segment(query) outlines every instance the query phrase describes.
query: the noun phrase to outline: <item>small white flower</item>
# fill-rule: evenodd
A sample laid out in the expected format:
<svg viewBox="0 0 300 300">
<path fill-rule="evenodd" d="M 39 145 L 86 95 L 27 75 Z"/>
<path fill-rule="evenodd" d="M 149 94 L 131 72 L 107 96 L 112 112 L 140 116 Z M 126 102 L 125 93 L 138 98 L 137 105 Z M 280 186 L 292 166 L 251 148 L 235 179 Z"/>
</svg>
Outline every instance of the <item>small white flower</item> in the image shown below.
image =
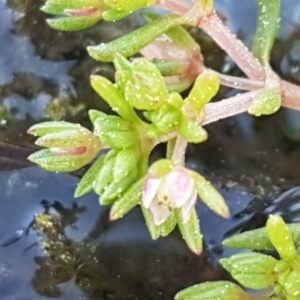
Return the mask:
<svg viewBox="0 0 300 300">
<path fill-rule="evenodd" d="M 189 221 L 192 210 L 195 205 L 197 198 L 197 194 L 193 177 L 191 175 L 191 171 L 181 166 L 175 166 L 171 171 L 164 176 L 159 178 L 153 177 L 149 175 L 145 182 L 142 202 L 145 208 L 150 210 L 155 224 L 159 225 L 165 222 L 169 217 L 174 209 L 181 209 L 183 223 L 187 223 Z"/>
</svg>

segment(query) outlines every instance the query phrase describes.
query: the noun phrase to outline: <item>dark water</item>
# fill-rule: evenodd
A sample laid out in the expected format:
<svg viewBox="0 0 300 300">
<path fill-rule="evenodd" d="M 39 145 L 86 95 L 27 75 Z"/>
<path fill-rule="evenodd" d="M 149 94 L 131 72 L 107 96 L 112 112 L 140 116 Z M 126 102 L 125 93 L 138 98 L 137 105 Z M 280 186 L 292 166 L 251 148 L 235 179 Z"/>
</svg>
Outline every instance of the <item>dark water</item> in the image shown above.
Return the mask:
<svg viewBox="0 0 300 300">
<path fill-rule="evenodd" d="M 74 199 L 73 195 L 78 179 L 70 175 L 49 173 L 32 166 L 25 159 L 34 149 L 31 139 L 25 133 L 28 126 L 39 121 L 51 118 L 81 121 L 89 126 L 86 120 L 86 110 L 91 107 L 106 110 L 107 106 L 99 99 L 89 87 L 88 76 L 92 73 L 101 73 L 111 78 L 114 74 L 111 65 L 98 63 L 89 58 L 85 50 L 86 46 L 110 40 L 137 26 L 142 22 L 139 16 L 132 17 L 117 24 L 103 23 L 84 32 L 64 33 L 51 30 L 45 23 L 45 15 L 38 11 L 42 1 L 0 0 L 0 162 L 1 170 L 11 170 L 0 172 L 0 246 L 0 300 L 47 299 L 78 299 L 149 300 L 172 299 L 177 291 L 193 284 L 208 280 L 227 279 L 228 275 L 218 266 L 217 259 L 230 254 L 232 250 L 222 248 L 221 243 L 223 236 L 233 232 L 263 225 L 268 211 L 280 212 L 289 221 L 299 222 L 298 190 L 282 198 L 277 198 L 284 192 L 299 185 L 300 171 L 298 167 L 300 160 L 299 141 L 300 133 L 299 114 L 286 109 L 271 117 L 256 119 L 245 114 L 207 126 L 211 139 L 202 145 L 188 147 L 187 166 L 200 172 L 212 181 L 224 195 L 230 205 L 233 219 L 224 220 L 214 215 L 203 205 L 197 205 L 207 250 L 198 258 L 188 250 L 177 232 L 167 238 L 156 241 L 151 241 L 138 208 L 119 221 L 111 223 L 107 220 L 109 207 L 100 207 L 96 196 L 92 194 L 80 199 Z M 297 0 L 284 0 L 282 28 L 272 55 L 272 65 L 279 74 L 292 82 L 299 83 L 300 49 L 300 6 Z M 222 0 L 215 3 L 233 31 L 250 46 L 255 29 L 255 1 L 244 1 Z M 58 251 L 48 254 L 43 246 L 44 236 L 29 226 L 36 214 L 45 212 L 48 207 L 63 220 L 63 239 L 55 242 L 57 249 L 62 248 L 68 259 L 63 259 Z M 240 74 L 233 62 L 216 47 L 203 45 L 207 65 L 231 74 Z M 233 92 L 223 88 L 221 96 L 229 95 Z M 280 199 L 279 203 L 273 204 L 275 199 Z M 200 32 L 193 32 L 197 37 Z"/>
</svg>

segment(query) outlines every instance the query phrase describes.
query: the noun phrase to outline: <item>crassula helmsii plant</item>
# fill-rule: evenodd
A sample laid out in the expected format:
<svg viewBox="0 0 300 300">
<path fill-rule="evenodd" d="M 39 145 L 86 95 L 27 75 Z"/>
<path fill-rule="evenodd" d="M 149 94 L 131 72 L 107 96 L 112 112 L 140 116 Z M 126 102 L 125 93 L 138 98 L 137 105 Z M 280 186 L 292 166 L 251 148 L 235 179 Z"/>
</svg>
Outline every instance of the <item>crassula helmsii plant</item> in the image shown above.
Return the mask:
<svg viewBox="0 0 300 300">
<path fill-rule="evenodd" d="M 225 240 L 224 245 L 231 247 L 243 249 L 250 249 L 258 251 L 276 251 L 279 258 L 259 252 L 245 252 L 233 255 L 229 258 L 224 258 L 220 260 L 221 265 L 231 274 L 233 278 L 243 286 L 247 288 L 260 291 L 255 293 L 248 293 L 235 283 L 224 281 L 207 282 L 190 287 L 178 293 L 175 297 L 176 300 L 263 300 L 271 299 L 276 300 L 295 300 L 300 299 L 300 224 L 294 224 L 286 225 L 282 218 L 276 215 L 270 215 L 266 227 L 238 234 Z"/>
<path fill-rule="evenodd" d="M 115 69 L 115 83 L 99 75 L 92 75 L 90 79 L 92 87 L 110 106 L 115 114 L 110 115 L 94 110 L 88 112 L 94 127 L 93 133 L 78 124 L 63 122 L 46 122 L 32 126 L 28 132 L 39 137 L 35 143 L 46 148 L 31 155 L 30 160 L 51 171 L 67 172 L 77 170 L 93 161 L 93 164 L 80 181 L 74 196 L 79 197 L 93 190 L 97 194 L 101 205 L 111 204 L 110 220 L 119 219 L 137 205 L 141 207 L 152 239 L 167 235 L 178 225 L 184 239 L 191 250 L 199 255 L 202 250 L 202 237 L 195 206 L 198 197 L 216 213 L 226 218 L 230 216 L 226 202 L 214 187 L 198 173 L 185 167 L 185 150 L 189 143 L 202 143 L 209 137 L 203 125 L 246 111 L 255 116 L 269 115 L 278 111 L 281 106 L 300 110 L 300 88 L 279 78 L 269 65 L 269 57 L 280 23 L 280 0 L 258 0 L 258 19 L 256 35 L 251 53 L 229 30 L 216 15 L 213 0 L 195 0 L 191 3 L 181 0 L 47 0 L 41 10 L 57 16 L 48 20 L 50 26 L 59 30 L 80 30 L 93 25 L 102 19 L 114 22 L 140 9 L 159 7 L 170 13 L 162 15 L 143 10 L 146 25 L 109 43 L 88 47 L 88 52 L 96 61 L 113 62 Z M 185 29 L 185 25 L 202 28 L 224 49 L 248 78 L 240 78 L 222 74 L 207 68 L 204 64 L 200 47 Z M 237 96 L 212 103 L 208 103 L 218 92 L 220 84 L 246 91 Z M 149 157 L 154 147 L 161 143 L 167 143 L 166 157 L 149 165 Z M 184 98 L 180 93 L 189 88 L 191 92 Z M 129 59 L 137 53 L 141 54 L 140 58 Z M 249 299 L 238 297 L 221 299 Z M 229 263 L 223 262 L 226 269 Z"/>
</svg>

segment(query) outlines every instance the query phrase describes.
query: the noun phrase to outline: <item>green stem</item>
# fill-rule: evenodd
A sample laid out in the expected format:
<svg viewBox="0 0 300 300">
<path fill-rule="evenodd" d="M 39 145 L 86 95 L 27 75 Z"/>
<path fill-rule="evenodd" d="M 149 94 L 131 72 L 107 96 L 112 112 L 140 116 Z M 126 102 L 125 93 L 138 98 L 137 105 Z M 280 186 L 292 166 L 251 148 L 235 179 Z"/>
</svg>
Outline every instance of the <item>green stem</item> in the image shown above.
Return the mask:
<svg viewBox="0 0 300 300">
<path fill-rule="evenodd" d="M 174 139 L 170 139 L 167 143 L 167 150 L 166 157 L 167 159 L 171 159 L 173 155 L 175 147 L 176 142 L 176 138 L 172 138 Z"/>
</svg>

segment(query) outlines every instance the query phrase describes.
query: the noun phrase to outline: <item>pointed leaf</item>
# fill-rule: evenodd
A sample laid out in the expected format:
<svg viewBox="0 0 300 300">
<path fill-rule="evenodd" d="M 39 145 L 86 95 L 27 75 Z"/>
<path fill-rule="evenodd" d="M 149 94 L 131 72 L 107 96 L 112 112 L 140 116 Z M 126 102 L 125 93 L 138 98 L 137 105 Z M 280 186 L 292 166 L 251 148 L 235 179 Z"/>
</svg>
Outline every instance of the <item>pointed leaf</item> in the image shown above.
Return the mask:
<svg viewBox="0 0 300 300">
<path fill-rule="evenodd" d="M 133 110 L 120 91 L 107 79 L 101 76 L 97 75 L 90 76 L 91 84 L 94 89 L 111 107 L 116 112 L 127 121 L 136 120 L 137 118 Z"/>
<path fill-rule="evenodd" d="M 110 212 L 110 220 L 116 220 L 120 218 L 121 218 L 133 208 L 137 205 L 138 205 L 141 200 L 142 196 L 143 186 L 145 181 L 145 177 L 144 177 L 140 179 L 129 188 L 120 199 L 117 200 L 113 205 Z"/>
<path fill-rule="evenodd" d="M 257 299 L 257 296 L 246 293 L 243 289 L 236 284 L 228 281 L 216 281 L 212 282 L 207 282 L 190 287 L 176 294 L 175 300 L 253 300 Z"/>
<path fill-rule="evenodd" d="M 105 5 L 103 1 L 104 0 L 47 0 L 45 4 L 41 8 L 41 10 L 49 14 L 56 14 L 58 15 L 63 14 L 65 9 L 80 9 L 89 7 L 93 7 L 102 8 L 104 9 Z"/>
<path fill-rule="evenodd" d="M 164 76 L 169 76 L 180 75 L 185 71 L 186 67 L 186 63 L 187 62 L 174 59 L 164 59 L 160 60 L 154 60 L 152 61 L 159 70 L 163 77 Z"/>
<path fill-rule="evenodd" d="M 104 191 L 100 198 L 100 203 L 103 205 L 111 204 L 116 198 L 121 196 L 130 186 L 135 180 L 136 182 L 138 172 L 137 169 L 133 169 L 122 181 L 116 182 L 111 182 Z"/>
<path fill-rule="evenodd" d="M 109 153 L 103 156 L 104 158 L 104 163 L 101 169 L 97 174 L 94 181 L 93 182 L 93 188 L 95 192 L 99 195 L 102 194 L 104 189 L 109 185 L 110 185 L 113 180 L 113 171 L 115 162 L 116 154 L 115 152 L 111 151 Z"/>
<path fill-rule="evenodd" d="M 269 238 L 277 251 L 280 255 L 280 257 L 287 260 L 292 262 L 297 259 L 297 254 L 294 243 L 292 235 L 284 221 L 281 216 L 275 215 L 270 215 L 267 221 L 267 226 L 266 226 Z"/>
<path fill-rule="evenodd" d="M 225 218 L 229 218 L 230 214 L 229 209 L 224 199 L 220 193 L 216 190 L 212 184 L 203 177 L 197 173 L 193 171 L 192 175 L 195 181 L 195 187 L 200 198 L 210 209 L 219 215 Z"/>
<path fill-rule="evenodd" d="M 133 82 L 127 82 L 125 90 L 125 94 L 126 98 L 130 103 L 134 107 L 138 109 L 145 110 L 151 110 L 159 108 L 162 104 L 166 102 L 169 95 L 168 91 L 165 84 L 162 76 L 159 71 L 153 63 L 144 58 L 140 58 L 135 60 L 132 65 L 133 69 Z"/>
<path fill-rule="evenodd" d="M 210 70 L 206 70 L 198 76 L 188 97 L 187 96 L 187 100 L 191 107 L 195 109 L 195 111 L 199 113 L 204 107 L 217 93 L 219 89 L 220 85 L 220 81 L 219 77 L 216 72 Z"/>
<path fill-rule="evenodd" d="M 169 38 L 182 48 L 190 50 L 200 51 L 199 46 L 188 32 L 182 26 L 178 25 L 176 25 L 165 33 Z M 158 20 L 162 18 L 161 15 L 156 14 L 152 13 L 144 13 L 143 15 L 145 19 L 149 22 L 154 22 L 152 21 Z"/>
<path fill-rule="evenodd" d="M 130 148 L 119 151 L 116 157 L 114 168 L 114 182 L 119 182 L 129 175 L 130 172 L 137 168 L 137 165 L 140 158 L 140 154 L 138 150 L 131 148 Z"/>
<path fill-rule="evenodd" d="M 257 17 L 258 22 L 252 52 L 257 59 L 264 65 L 268 64 L 271 50 L 273 46 L 275 40 L 277 36 L 280 23 L 280 0 L 258 0 L 258 19 Z"/>
<path fill-rule="evenodd" d="M 141 208 L 146 222 L 146 225 L 148 229 L 152 239 L 155 240 L 159 238 L 160 236 L 160 227 L 155 225 L 153 218 L 149 210 L 147 209 L 142 205 L 141 204 Z"/>
<path fill-rule="evenodd" d="M 64 31 L 73 31 L 82 30 L 90 27 L 94 25 L 99 21 L 101 20 L 102 16 L 102 12 L 97 11 L 97 12 L 91 15 L 87 16 L 81 16 L 63 17 L 55 18 L 46 20 L 49 26 L 54 29 Z"/>
<path fill-rule="evenodd" d="M 110 9 L 105 11 L 104 11 L 102 16 L 105 21 L 112 22 L 119 20 L 129 15 L 131 13 L 127 11 L 118 10 Z"/>
<path fill-rule="evenodd" d="M 32 126 L 28 129 L 27 133 L 36 136 L 42 136 L 49 133 L 53 133 L 58 132 L 62 130 L 77 130 L 81 128 L 81 125 L 62 121 L 51 121 L 47 122 L 44 122 L 36 124 Z"/>
<path fill-rule="evenodd" d="M 66 155 L 57 155 L 53 153 L 50 149 L 44 149 L 29 155 L 28 160 L 37 164 L 44 169 L 49 171 L 56 172 L 68 172 L 75 171 L 79 169 L 90 162 L 94 157 L 89 157 L 81 155 L 82 156 Z"/>
<path fill-rule="evenodd" d="M 95 180 L 97 175 L 100 171 L 104 164 L 105 158 L 104 154 L 94 163 L 84 175 L 81 179 L 76 188 L 74 197 L 77 198 L 82 196 L 90 192 L 93 188 L 93 184 Z"/>
<path fill-rule="evenodd" d="M 117 0 L 119 1 L 113 0 L 104 0 L 104 3 L 113 9 L 127 11 L 131 12 L 139 9 L 144 7 L 148 7 L 153 5 L 156 4 L 157 0 L 141 0 L 137 1 L 127 0 Z"/>
<path fill-rule="evenodd" d="M 57 147 L 66 148 L 66 147 L 70 148 L 77 147 L 83 145 L 84 147 L 83 140 L 83 135 L 91 136 L 92 133 L 82 128 L 81 129 L 77 128 L 76 129 L 72 129 L 62 130 L 57 132 L 49 133 L 38 138 L 35 143 L 36 145 L 44 147 Z"/>
<path fill-rule="evenodd" d="M 249 252 L 251 253 L 242 253 L 236 254 L 226 259 L 221 259 L 220 262 L 225 269 L 241 284 L 246 287 L 254 289 L 263 289 L 267 288 L 273 284 L 277 279 L 277 275 L 274 271 L 277 261 L 276 259 L 270 256 L 259 253 Z"/>
<path fill-rule="evenodd" d="M 184 115 L 182 115 L 181 119 L 178 125 L 178 130 L 179 132 L 188 142 L 193 143 L 200 143 L 205 141 L 208 137 L 206 130 L 201 127 L 201 126 L 196 124 L 196 123 Z"/>
<path fill-rule="evenodd" d="M 223 244 L 228 247 L 236 248 L 241 249 L 266 250 L 274 250 L 274 247 L 269 239 L 267 231 L 265 227 L 241 233 L 228 238 L 223 241 Z M 295 244 L 300 245 L 300 224 L 289 224 L 287 226 L 292 235 Z"/>
<path fill-rule="evenodd" d="M 96 60 L 108 62 L 112 62 L 114 59 L 114 54 L 117 52 L 126 57 L 131 56 L 135 54 L 165 32 L 175 25 L 176 25 L 181 21 L 179 16 L 175 15 L 168 15 L 163 18 L 146 25 L 143 27 L 134 31 L 111 42 L 106 44 L 103 43 L 97 46 L 91 46 L 87 48 L 90 56 Z"/>
<path fill-rule="evenodd" d="M 177 221 L 175 213 L 172 213 L 169 217 L 164 223 L 159 226 L 160 232 L 160 236 L 165 237 L 169 235 L 175 228 L 177 223 Z"/>
<path fill-rule="evenodd" d="M 299 298 L 300 292 L 300 274 L 299 263 L 298 265 L 298 269 L 295 269 L 290 272 L 286 279 L 284 283 L 284 290 L 290 295 L 292 295 L 296 298 L 293 299 L 295 299 Z M 289 300 L 288 296 L 287 299 Z"/>
<path fill-rule="evenodd" d="M 190 249 L 193 252 L 198 255 L 200 255 L 202 251 L 203 247 L 202 236 L 200 228 L 199 220 L 195 209 L 193 209 L 190 218 L 190 220 L 186 223 L 184 225 L 181 214 L 181 210 L 177 210 L 176 212 L 177 222 L 181 233 L 183 238 Z"/>
</svg>

